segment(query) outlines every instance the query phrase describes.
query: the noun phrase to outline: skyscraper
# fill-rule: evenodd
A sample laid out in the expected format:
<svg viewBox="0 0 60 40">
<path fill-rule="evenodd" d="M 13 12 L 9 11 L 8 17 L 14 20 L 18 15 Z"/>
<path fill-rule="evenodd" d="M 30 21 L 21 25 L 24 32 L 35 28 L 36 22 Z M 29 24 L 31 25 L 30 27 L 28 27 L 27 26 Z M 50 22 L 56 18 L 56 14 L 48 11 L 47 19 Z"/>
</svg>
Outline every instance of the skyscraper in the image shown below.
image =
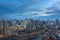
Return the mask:
<svg viewBox="0 0 60 40">
<path fill-rule="evenodd" d="M 7 31 L 7 21 L 2 21 L 3 23 L 3 33 L 6 33 Z"/>
</svg>

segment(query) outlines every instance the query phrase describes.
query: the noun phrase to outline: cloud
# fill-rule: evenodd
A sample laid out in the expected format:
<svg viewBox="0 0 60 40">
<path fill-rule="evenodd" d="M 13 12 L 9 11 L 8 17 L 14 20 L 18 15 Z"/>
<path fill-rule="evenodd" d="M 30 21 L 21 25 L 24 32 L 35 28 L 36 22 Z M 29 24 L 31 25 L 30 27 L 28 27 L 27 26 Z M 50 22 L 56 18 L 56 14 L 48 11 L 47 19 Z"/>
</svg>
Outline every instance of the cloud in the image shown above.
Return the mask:
<svg viewBox="0 0 60 40">
<path fill-rule="evenodd" d="M 46 17 L 51 16 L 55 14 L 49 14 L 42 12 L 35 12 L 33 15 L 37 16 L 35 17 L 40 16 L 45 17 L 48 16 Z"/>
<path fill-rule="evenodd" d="M 1 14 L 5 14 L 4 13 L 6 14 L 11 13 L 9 14 L 14 13 L 24 13 L 25 12 L 25 8 L 26 8 L 34 3 L 30 0 L 31 1 L 27 0 L 12 0 L 14 1 L 10 0 L 0 0 L 0 10 Z"/>
<path fill-rule="evenodd" d="M 58 13 L 57 16 L 60 12 L 60 6 L 57 5 L 58 4 L 60 5 L 59 3 L 56 2 L 59 0 L 51 0 L 53 1 L 49 0 L 46 1 L 42 0 L 0 0 L 0 18 L 3 19 L 1 18 L 5 19 L 9 19 L 20 18 L 26 18 L 39 17 L 48 17 L 56 15 L 55 13 Z M 3 18 L 3 16 L 4 16 L 4 17 Z"/>
<path fill-rule="evenodd" d="M 49 11 L 46 13 L 51 13 L 60 14 L 60 1 L 58 2 L 57 2 L 50 7 L 46 9 Z M 50 10 L 51 10 L 51 11 L 50 12 Z"/>
<path fill-rule="evenodd" d="M 53 6 L 56 7 L 60 8 L 60 0 L 55 0 L 51 3 L 47 5 L 49 5 L 48 8 Z"/>
<path fill-rule="evenodd" d="M 42 16 L 52 16 L 54 14 L 50 14 L 43 13 L 38 15 Z"/>
</svg>

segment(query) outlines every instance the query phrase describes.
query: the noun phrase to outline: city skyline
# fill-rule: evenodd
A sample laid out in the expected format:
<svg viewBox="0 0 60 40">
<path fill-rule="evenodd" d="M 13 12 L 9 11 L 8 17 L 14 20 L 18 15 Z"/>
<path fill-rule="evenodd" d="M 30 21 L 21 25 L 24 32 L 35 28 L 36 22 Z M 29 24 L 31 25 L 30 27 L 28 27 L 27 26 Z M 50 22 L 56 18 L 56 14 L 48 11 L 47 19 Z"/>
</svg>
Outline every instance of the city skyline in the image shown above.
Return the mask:
<svg viewBox="0 0 60 40">
<path fill-rule="evenodd" d="M 5 19 L 21 19 L 30 18 L 37 19 L 39 18 L 43 20 L 51 19 L 49 20 L 59 19 L 60 21 L 60 1 L 58 0 L 0 0 L 0 20 Z"/>
</svg>

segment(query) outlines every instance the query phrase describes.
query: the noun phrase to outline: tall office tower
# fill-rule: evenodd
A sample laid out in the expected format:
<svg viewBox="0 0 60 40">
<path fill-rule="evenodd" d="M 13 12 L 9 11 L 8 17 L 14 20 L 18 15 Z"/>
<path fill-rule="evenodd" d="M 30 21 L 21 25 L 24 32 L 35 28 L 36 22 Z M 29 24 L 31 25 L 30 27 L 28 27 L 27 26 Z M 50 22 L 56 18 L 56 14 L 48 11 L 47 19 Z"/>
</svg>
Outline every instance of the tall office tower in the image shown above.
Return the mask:
<svg viewBox="0 0 60 40">
<path fill-rule="evenodd" d="M 35 20 L 35 25 L 36 29 L 39 29 L 40 28 L 39 21 L 40 20 Z"/>
<path fill-rule="evenodd" d="M 28 21 L 27 30 L 32 30 L 36 29 L 34 24 L 34 20 L 33 19 L 29 19 Z"/>
<path fill-rule="evenodd" d="M 0 33 L 3 33 L 3 24 L 1 20 L 0 23 Z"/>
<path fill-rule="evenodd" d="M 56 23 L 59 23 L 59 21 L 60 20 L 56 19 Z"/>
<path fill-rule="evenodd" d="M 25 19 L 22 23 L 21 21 L 21 26 L 25 29 L 26 29 L 28 22 L 27 18 L 26 21 Z"/>
<path fill-rule="evenodd" d="M 3 27 L 3 23 L 1 21 L 0 23 L 0 29 L 4 28 Z"/>
<path fill-rule="evenodd" d="M 6 33 L 7 31 L 7 24 L 8 26 L 7 21 L 2 21 L 3 23 L 3 33 Z"/>
</svg>

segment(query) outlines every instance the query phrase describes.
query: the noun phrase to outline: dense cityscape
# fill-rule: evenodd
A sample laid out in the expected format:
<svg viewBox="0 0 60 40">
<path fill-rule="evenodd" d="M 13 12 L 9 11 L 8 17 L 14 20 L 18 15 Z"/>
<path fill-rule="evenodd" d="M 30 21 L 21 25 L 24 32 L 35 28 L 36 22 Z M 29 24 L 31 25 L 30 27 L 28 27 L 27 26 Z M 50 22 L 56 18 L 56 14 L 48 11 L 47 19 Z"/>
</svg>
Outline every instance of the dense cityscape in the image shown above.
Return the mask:
<svg viewBox="0 0 60 40">
<path fill-rule="evenodd" d="M 23 40 L 60 40 L 60 21 L 57 19 L 53 21 L 51 20 L 46 20 L 48 21 L 42 20 L 44 21 L 37 19 L 38 20 L 28 19 L 22 20 L 18 20 L 14 19 L 16 20 L 6 20 L 0 21 L 0 40 L 20 40 L 20 39 Z M 29 38 L 23 38 L 25 39 L 21 38 L 19 39 L 18 36 L 21 37 L 21 36 L 25 36 L 25 37 L 28 36 L 28 37 Z M 30 37 L 28 35 L 30 35 L 30 36 L 33 35 L 34 35 L 34 36 Z M 38 36 L 34 37 L 36 35 Z M 5 37 L 4 38 L 4 36 L 5 36 Z M 11 36 L 12 36 L 12 37 L 11 38 Z"/>
<path fill-rule="evenodd" d="M 60 0 L 0 0 L 0 40 L 60 40 Z"/>
</svg>

